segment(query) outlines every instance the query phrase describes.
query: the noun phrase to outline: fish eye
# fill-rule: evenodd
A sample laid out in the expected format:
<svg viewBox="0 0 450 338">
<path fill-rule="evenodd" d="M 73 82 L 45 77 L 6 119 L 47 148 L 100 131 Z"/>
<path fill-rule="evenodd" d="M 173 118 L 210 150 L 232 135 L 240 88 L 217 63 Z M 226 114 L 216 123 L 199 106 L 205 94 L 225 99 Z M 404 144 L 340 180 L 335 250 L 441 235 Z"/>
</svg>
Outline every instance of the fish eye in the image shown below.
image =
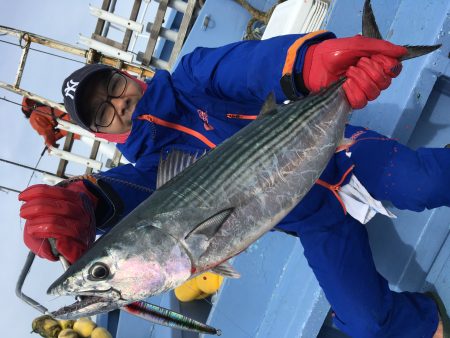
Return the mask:
<svg viewBox="0 0 450 338">
<path fill-rule="evenodd" d="M 97 262 L 92 265 L 89 270 L 89 274 L 88 278 L 94 280 L 102 280 L 106 279 L 110 275 L 110 271 L 107 265 L 103 263 L 99 262 Z"/>
</svg>

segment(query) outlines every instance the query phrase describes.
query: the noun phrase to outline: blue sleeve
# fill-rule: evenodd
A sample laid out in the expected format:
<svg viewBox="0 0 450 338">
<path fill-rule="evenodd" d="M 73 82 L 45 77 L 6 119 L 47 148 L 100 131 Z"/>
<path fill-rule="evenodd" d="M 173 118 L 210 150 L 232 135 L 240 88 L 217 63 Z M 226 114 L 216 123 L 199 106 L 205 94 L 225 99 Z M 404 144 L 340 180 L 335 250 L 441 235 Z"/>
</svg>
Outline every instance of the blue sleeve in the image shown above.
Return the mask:
<svg viewBox="0 0 450 338">
<path fill-rule="evenodd" d="M 97 225 L 101 232 L 107 231 L 148 197 L 156 188 L 157 165 L 159 162 L 159 154 L 154 153 L 141 157 L 135 165 L 129 164 L 114 168 L 96 175 L 97 181 L 97 194 L 100 198 L 101 202 L 96 213 Z"/>
<path fill-rule="evenodd" d="M 197 48 L 191 53 L 184 56 L 172 75 L 175 87 L 182 92 L 193 97 L 200 94 L 224 100 L 261 104 L 270 92 L 274 91 L 278 102 L 285 101 L 287 97 L 280 84 L 280 80 L 286 72 L 290 73 L 302 78 L 301 74 L 305 54 L 309 45 L 334 37 L 334 34 L 327 32 L 316 32 L 305 35 L 286 35 L 260 41 L 242 41 L 217 48 Z"/>
<path fill-rule="evenodd" d="M 450 149 L 444 148 L 421 148 L 414 150 L 394 140 L 367 129 L 349 126 L 347 137 L 351 137 L 356 141 L 354 145 L 350 147 L 351 157 L 355 164 L 354 172 L 356 176 L 364 185 L 372 196 L 379 200 L 387 200 L 392 202 L 395 207 L 419 212 L 425 209 L 430 209 L 442 206 L 450 206 L 450 196 L 448 188 L 450 184 Z"/>
</svg>

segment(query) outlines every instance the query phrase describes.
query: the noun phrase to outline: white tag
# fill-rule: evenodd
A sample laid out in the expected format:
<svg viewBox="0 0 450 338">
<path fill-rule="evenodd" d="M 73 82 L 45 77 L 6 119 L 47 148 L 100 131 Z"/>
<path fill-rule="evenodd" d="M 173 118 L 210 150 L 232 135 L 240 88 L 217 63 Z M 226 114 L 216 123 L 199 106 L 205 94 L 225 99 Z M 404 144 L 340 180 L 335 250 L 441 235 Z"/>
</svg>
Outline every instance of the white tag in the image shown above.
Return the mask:
<svg viewBox="0 0 450 338">
<path fill-rule="evenodd" d="M 342 200 L 349 214 L 363 224 L 365 224 L 374 217 L 377 212 L 391 218 L 397 218 L 394 214 L 385 208 L 381 202 L 373 198 L 363 185 L 356 177 L 355 175 L 352 175 L 349 183 L 341 187 L 338 191 L 338 193 Z"/>
</svg>

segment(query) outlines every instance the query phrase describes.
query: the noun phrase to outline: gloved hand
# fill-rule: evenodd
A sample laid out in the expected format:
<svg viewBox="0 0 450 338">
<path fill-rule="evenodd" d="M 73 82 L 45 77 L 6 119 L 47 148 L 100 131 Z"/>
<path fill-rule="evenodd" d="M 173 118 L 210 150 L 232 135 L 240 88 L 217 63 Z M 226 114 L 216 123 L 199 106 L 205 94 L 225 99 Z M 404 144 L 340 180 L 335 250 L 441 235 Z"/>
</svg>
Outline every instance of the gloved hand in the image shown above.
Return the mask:
<svg viewBox="0 0 450 338">
<path fill-rule="evenodd" d="M 76 181 L 64 187 L 38 184 L 25 189 L 19 196 L 19 200 L 25 202 L 20 209 L 20 216 L 26 219 L 24 230 L 24 241 L 31 251 L 40 257 L 54 261 L 58 259 L 52 252 L 48 239 L 55 239 L 57 253 L 62 255 L 72 264 L 91 246 L 95 239 L 95 217 L 94 212 L 98 199 L 86 187 L 82 181 Z"/>
<path fill-rule="evenodd" d="M 336 81 L 342 76 L 346 76 L 347 80 L 342 85 L 350 104 L 355 110 L 363 107 L 370 101 L 379 96 L 381 90 L 386 89 L 390 84 L 392 79 L 400 73 L 402 67 L 398 59 L 407 53 L 406 47 L 398 46 L 383 40 L 368 38 L 359 35 L 347 38 L 330 39 L 309 47 L 306 53 L 303 69 L 303 78 L 306 88 L 312 92 L 316 92 Z"/>
</svg>

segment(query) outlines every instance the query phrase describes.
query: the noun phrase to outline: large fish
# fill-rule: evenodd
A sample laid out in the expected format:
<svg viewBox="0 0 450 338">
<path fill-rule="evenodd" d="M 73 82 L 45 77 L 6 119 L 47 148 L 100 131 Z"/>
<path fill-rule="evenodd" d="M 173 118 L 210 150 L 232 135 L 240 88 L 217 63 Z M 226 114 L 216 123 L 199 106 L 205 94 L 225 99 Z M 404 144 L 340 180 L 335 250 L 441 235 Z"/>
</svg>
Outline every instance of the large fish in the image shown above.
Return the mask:
<svg viewBox="0 0 450 338">
<path fill-rule="evenodd" d="M 319 177 L 342 140 L 345 125 L 351 111 L 342 88 L 343 79 L 319 93 L 289 104 L 266 109 L 256 120 L 172 178 L 174 174 L 191 162 L 194 158 L 178 153 L 171 154 L 160 166 L 162 172 L 159 176 L 162 186 L 110 231 L 99 239 L 91 249 L 87 252 L 50 286 L 48 294 L 83 296 L 76 304 L 57 310 L 54 315 L 64 318 L 75 318 L 111 310 L 132 302 L 173 289 L 199 273 L 210 270 L 218 271 L 230 277 L 237 274 L 226 261 L 238 254 L 271 229 L 289 213 L 309 191 Z M 363 34 L 372 37 L 381 37 L 373 16 L 369 1 L 366 1 L 363 18 Z M 440 46 L 407 46 L 409 54 L 402 59 L 419 56 L 434 50 Z"/>
</svg>

